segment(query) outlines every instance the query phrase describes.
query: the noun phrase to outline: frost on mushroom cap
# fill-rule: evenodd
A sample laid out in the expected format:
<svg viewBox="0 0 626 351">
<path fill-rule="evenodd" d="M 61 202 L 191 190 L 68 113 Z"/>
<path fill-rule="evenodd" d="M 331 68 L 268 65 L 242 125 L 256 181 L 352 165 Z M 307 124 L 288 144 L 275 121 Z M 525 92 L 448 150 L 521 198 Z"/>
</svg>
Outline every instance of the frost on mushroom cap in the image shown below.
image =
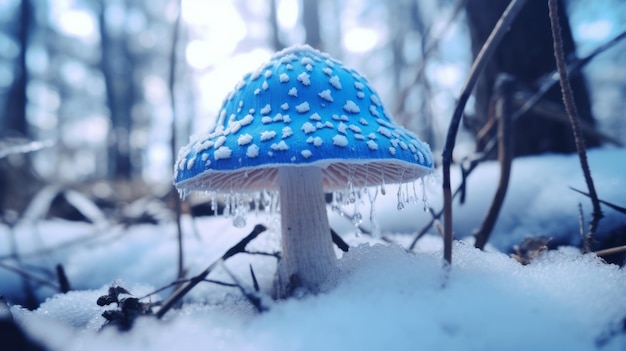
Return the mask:
<svg viewBox="0 0 626 351">
<path fill-rule="evenodd" d="M 323 176 L 325 189 L 343 189 L 349 181 L 355 186 L 371 186 L 383 183 L 404 183 L 423 176 L 433 171 L 433 158 L 429 146 L 410 132 L 393 122 L 383 107 L 378 96 L 363 76 L 327 55 L 305 45 L 288 48 L 278 53 L 266 64 L 243 78 L 225 99 L 214 127 L 208 132 L 195 135 L 189 144 L 181 149 L 176 163 L 174 180 L 177 187 L 182 190 L 227 191 L 252 191 L 276 188 L 277 166 L 318 166 L 324 169 Z"/>
</svg>

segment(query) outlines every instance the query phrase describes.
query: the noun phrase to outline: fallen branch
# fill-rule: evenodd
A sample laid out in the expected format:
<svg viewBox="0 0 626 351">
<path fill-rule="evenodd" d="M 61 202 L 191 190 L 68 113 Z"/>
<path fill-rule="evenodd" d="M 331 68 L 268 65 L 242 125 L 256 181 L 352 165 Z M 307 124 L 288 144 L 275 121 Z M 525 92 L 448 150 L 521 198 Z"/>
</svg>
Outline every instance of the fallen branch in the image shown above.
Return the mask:
<svg viewBox="0 0 626 351">
<path fill-rule="evenodd" d="M 247 244 L 267 229 L 265 226 L 258 224 L 254 228 L 250 234 L 249 234 L 231 248 L 217 260 L 212 263 L 202 272 L 198 275 L 191 278 L 177 289 L 163 304 L 163 305 L 156 314 L 156 318 L 160 319 L 192 289 L 199 283 L 205 280 L 212 270 L 226 260 L 238 253 L 244 252 Z"/>
</svg>

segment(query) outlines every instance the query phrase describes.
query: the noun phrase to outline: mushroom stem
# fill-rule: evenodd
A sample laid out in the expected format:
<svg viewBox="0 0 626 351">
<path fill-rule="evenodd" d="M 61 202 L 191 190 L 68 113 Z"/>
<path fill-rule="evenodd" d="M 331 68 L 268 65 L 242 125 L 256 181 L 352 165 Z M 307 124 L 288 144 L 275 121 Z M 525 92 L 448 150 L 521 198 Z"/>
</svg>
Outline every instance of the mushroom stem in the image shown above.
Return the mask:
<svg viewBox="0 0 626 351">
<path fill-rule="evenodd" d="M 290 296 L 295 289 L 303 288 L 312 293 L 318 293 L 322 284 L 326 281 L 336 265 L 336 257 L 333 249 L 323 190 L 322 169 L 318 167 L 282 167 L 277 170 L 280 189 L 280 202 L 282 237 L 282 253 L 277 272 L 274 287 L 276 297 L 281 298 Z"/>
</svg>

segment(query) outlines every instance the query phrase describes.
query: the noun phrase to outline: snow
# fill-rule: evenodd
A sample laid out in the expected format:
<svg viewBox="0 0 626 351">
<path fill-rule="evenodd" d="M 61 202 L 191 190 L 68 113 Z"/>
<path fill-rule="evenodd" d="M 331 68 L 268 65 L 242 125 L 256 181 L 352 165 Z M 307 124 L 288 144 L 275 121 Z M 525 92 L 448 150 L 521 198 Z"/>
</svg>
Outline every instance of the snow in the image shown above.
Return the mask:
<svg viewBox="0 0 626 351">
<path fill-rule="evenodd" d="M 309 86 L 311 83 L 309 74 L 305 73 L 307 72 L 303 72 L 297 76 L 297 80 L 303 84 L 305 86 Z"/>
<path fill-rule="evenodd" d="M 360 109 L 356 103 L 353 103 L 355 102 L 351 100 L 347 100 L 343 107 L 343 108 L 346 112 L 356 114 L 360 112 Z"/>
<path fill-rule="evenodd" d="M 276 132 L 274 131 L 263 131 L 261 134 L 261 141 L 265 141 L 273 139 L 276 135 Z"/>
<path fill-rule="evenodd" d="M 342 85 L 341 84 L 338 76 L 336 75 L 334 76 L 333 76 L 329 79 L 329 83 L 336 89 L 338 90 L 342 89 Z"/>
<path fill-rule="evenodd" d="M 283 83 L 289 82 L 289 76 L 285 73 L 281 73 L 279 76 L 279 80 L 282 84 Z"/>
<path fill-rule="evenodd" d="M 305 101 L 305 102 L 302 103 L 295 106 L 296 111 L 299 113 L 305 113 L 309 111 L 310 109 L 309 103 Z"/>
<path fill-rule="evenodd" d="M 217 160 L 223 159 L 227 159 L 231 157 L 232 151 L 229 147 L 225 146 L 220 146 L 214 153 L 214 159 Z"/>
<path fill-rule="evenodd" d="M 344 147 L 348 145 L 348 139 L 343 135 L 336 135 L 332 138 L 333 142 L 333 145 Z"/>
<path fill-rule="evenodd" d="M 176 279 L 176 232 L 174 223 L 98 229 L 86 223 L 47 220 L 40 223 L 20 223 L 12 230 L 0 225 L 0 255 L 9 254 L 11 237 L 29 263 L 39 266 L 62 263 L 74 290 L 63 295 L 41 286 L 36 295 L 44 302 L 33 312 L 14 304 L 10 309 L 14 319 L 27 333 L 53 351 L 96 350 L 200 350 L 208 347 L 223 350 L 517 350 L 625 350 L 626 342 L 621 323 L 626 315 L 626 271 L 603 261 L 592 254 L 583 255 L 572 245 L 549 251 L 525 267 L 501 251 L 532 233 L 554 234 L 555 239 L 577 241 L 579 201 L 587 219 L 590 212 L 589 200 L 567 187 L 585 188 L 576 155 L 547 155 L 514 160 L 509 191 L 487 252 L 473 248 L 471 239 L 456 242 L 453 248 L 453 264 L 449 272 L 441 264 L 441 240 L 434 231 L 422 238 L 413 253 L 406 250 L 414 232 L 429 219 L 420 201 L 407 203 L 402 211 L 396 211 L 395 186 L 387 185 L 387 195 L 376 195 L 375 211 L 382 234 L 398 244 L 390 244 L 366 235 L 355 236 L 353 223 L 329 209 L 332 227 L 351 245 L 348 253 L 340 253 L 339 268 L 322 294 L 275 302 L 268 298 L 277 261 L 270 256 L 236 255 L 224 263 L 243 283 L 250 284 L 249 264 L 253 266 L 269 311 L 258 314 L 237 289 L 201 282 L 184 300 L 181 308 L 169 311 L 162 322 L 150 317 L 139 318 L 129 332 L 121 333 L 111 326 L 100 330 L 104 322 L 101 313 L 116 306 L 99 307 L 95 302 L 113 284 L 120 284 L 139 298 Z M 257 222 L 272 227 L 249 244 L 250 251 L 274 252 L 280 245 L 275 215 L 251 212 L 243 229 L 232 227 L 233 217 L 183 218 L 185 265 L 191 276 L 200 272 L 248 233 Z M 481 164 L 468 179 L 466 204 L 454 206 L 456 237 L 465 239 L 479 223 L 493 195 L 499 172 L 497 162 Z M 589 161 L 599 194 L 604 200 L 624 205 L 626 182 L 622 170 L 626 149 L 590 150 Z M 0 269 L 0 293 L 11 300 L 21 296 L 22 282 L 11 272 Z M 624 215 L 604 206 L 605 217 L 599 227 L 604 232 L 626 223 Z M 441 184 L 436 180 L 427 181 L 425 191 L 429 206 L 440 208 Z M 218 267 L 208 278 L 231 282 L 224 269 Z M 364 219 L 368 219 L 369 203 L 367 195 L 359 207 Z M 458 168 L 452 168 L 452 188 L 459 184 Z M 144 301 L 158 301 L 172 293 L 167 290 Z M 57 248 L 44 255 L 27 255 L 49 248 Z"/>
<path fill-rule="evenodd" d="M 238 144 L 239 146 L 243 146 L 248 144 L 252 142 L 253 137 L 249 134 L 243 134 L 238 137 Z"/>
</svg>

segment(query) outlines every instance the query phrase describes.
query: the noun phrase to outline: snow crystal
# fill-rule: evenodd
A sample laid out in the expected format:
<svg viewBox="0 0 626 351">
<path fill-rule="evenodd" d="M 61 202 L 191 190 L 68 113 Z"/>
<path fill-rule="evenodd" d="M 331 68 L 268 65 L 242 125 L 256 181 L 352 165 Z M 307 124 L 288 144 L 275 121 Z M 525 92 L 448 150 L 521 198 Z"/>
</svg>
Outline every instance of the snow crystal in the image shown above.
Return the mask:
<svg viewBox="0 0 626 351">
<path fill-rule="evenodd" d="M 332 129 L 334 128 L 334 126 L 330 121 L 326 121 L 324 125 L 326 127 Z"/>
<path fill-rule="evenodd" d="M 289 147 L 284 140 L 282 140 L 278 143 L 274 143 L 269 147 L 273 150 L 278 151 L 284 151 L 289 149 Z"/>
<path fill-rule="evenodd" d="M 265 78 L 268 79 L 272 76 L 273 72 L 271 70 L 267 70 L 265 73 Z"/>
<path fill-rule="evenodd" d="M 399 146 L 400 144 L 400 146 L 403 150 L 407 150 L 408 146 L 407 145 L 404 141 L 400 141 Z"/>
<path fill-rule="evenodd" d="M 362 99 L 364 98 L 365 94 L 363 92 L 359 91 L 356 93 L 357 97 L 357 98 Z"/>
<path fill-rule="evenodd" d="M 329 102 L 333 102 L 333 98 L 332 98 L 330 89 L 326 89 L 319 93 L 318 94 L 321 98 Z"/>
<path fill-rule="evenodd" d="M 191 170 L 192 169 L 195 162 L 196 157 L 194 156 L 192 157 L 187 160 L 187 166 L 186 164 L 187 170 Z"/>
<path fill-rule="evenodd" d="M 283 118 L 283 122 L 287 124 L 291 122 L 290 116 L 288 115 L 284 115 Z"/>
<path fill-rule="evenodd" d="M 332 76 L 333 70 L 330 68 L 326 67 L 322 69 L 323 73 L 325 73 L 328 77 Z"/>
<path fill-rule="evenodd" d="M 259 95 L 261 93 L 261 89 L 260 88 L 256 88 L 254 91 L 254 95 Z"/>
<path fill-rule="evenodd" d="M 363 90 L 364 86 L 363 83 L 359 82 L 360 81 L 355 81 L 354 83 L 354 87 L 359 90 Z"/>
<path fill-rule="evenodd" d="M 377 150 L 378 148 L 378 147 L 377 143 L 372 140 L 368 140 L 366 143 L 369 149 L 372 150 Z"/>
<path fill-rule="evenodd" d="M 311 120 L 317 121 L 321 121 L 321 116 L 316 112 L 312 114 L 309 118 Z"/>
<path fill-rule="evenodd" d="M 313 66 L 311 64 L 307 64 L 305 67 L 308 72 L 309 70 L 309 72 L 313 70 Z"/>
<path fill-rule="evenodd" d="M 330 67 L 334 67 L 334 62 L 329 59 L 328 59 L 324 62 Z"/>
<path fill-rule="evenodd" d="M 272 122 L 272 118 L 268 116 L 266 116 L 262 118 L 261 121 L 263 124 L 267 124 Z"/>
<path fill-rule="evenodd" d="M 374 133 L 370 133 L 368 136 L 369 139 L 373 140 L 377 139 L 377 137 Z"/>
<path fill-rule="evenodd" d="M 392 145 L 392 146 L 397 148 L 399 143 L 399 140 L 397 139 L 394 139 L 390 140 L 390 141 Z"/>
<path fill-rule="evenodd" d="M 293 66 L 291 64 L 287 64 L 286 67 L 287 70 L 293 70 Z"/>
<path fill-rule="evenodd" d="M 333 142 L 333 145 L 344 147 L 348 145 L 348 139 L 343 135 L 336 135 L 332 138 Z"/>
<path fill-rule="evenodd" d="M 285 73 L 283 73 L 279 75 L 279 80 L 282 84 L 283 83 L 289 82 L 289 76 Z"/>
<path fill-rule="evenodd" d="M 231 157 L 232 151 L 229 147 L 225 146 L 220 146 L 214 153 L 214 159 L 217 160 L 222 159 L 226 159 Z"/>
<path fill-rule="evenodd" d="M 301 129 L 305 134 L 309 134 L 316 131 L 316 127 L 311 123 L 310 122 L 306 122 L 302 125 Z"/>
<path fill-rule="evenodd" d="M 310 85 L 310 75 L 305 72 L 303 72 L 297 76 L 297 80 L 301 82 L 303 85 L 308 86 Z"/>
<path fill-rule="evenodd" d="M 301 155 L 305 158 L 308 158 L 312 156 L 312 152 L 310 150 L 306 149 L 301 151 Z"/>
<path fill-rule="evenodd" d="M 358 106 L 351 100 L 347 100 L 343 108 L 346 112 L 356 114 L 360 112 L 360 110 Z"/>
<path fill-rule="evenodd" d="M 366 126 L 368 125 L 368 123 L 366 119 L 362 118 L 360 118 L 358 122 L 363 125 Z"/>
<path fill-rule="evenodd" d="M 314 61 L 309 57 L 303 57 L 300 62 L 303 66 L 310 65 L 314 65 Z"/>
<path fill-rule="evenodd" d="M 289 104 L 288 103 L 285 103 L 281 104 L 281 109 L 286 110 L 290 109 L 289 108 Z"/>
<path fill-rule="evenodd" d="M 288 95 L 291 96 L 296 97 L 298 96 L 297 92 L 297 88 L 293 87 L 288 91 Z M 287 78 L 288 80 L 288 77 Z"/>
<path fill-rule="evenodd" d="M 282 129 L 282 139 L 287 138 L 292 135 L 293 135 L 293 133 L 292 129 L 288 126 L 287 126 Z"/>
<path fill-rule="evenodd" d="M 323 142 L 323 139 L 320 137 L 309 137 L 307 140 L 308 143 L 312 143 L 317 147 L 321 146 Z"/>
<path fill-rule="evenodd" d="M 258 156 L 259 152 L 259 147 L 255 144 L 253 144 L 248 147 L 246 152 L 246 156 L 250 158 L 254 158 Z"/>
<path fill-rule="evenodd" d="M 266 82 L 268 81 L 264 81 L 261 86 L 263 90 L 267 90 L 269 87 L 268 83 Z"/>
<path fill-rule="evenodd" d="M 276 133 L 275 131 L 265 131 L 261 132 L 261 141 L 265 141 L 273 139 L 275 137 Z"/>
<path fill-rule="evenodd" d="M 274 122 L 284 121 L 284 117 L 281 113 L 277 113 L 273 119 L 271 120 Z"/>
<path fill-rule="evenodd" d="M 365 137 L 361 134 L 355 134 L 354 137 L 355 139 L 360 140 L 365 140 Z"/>
<path fill-rule="evenodd" d="M 202 161 L 207 161 L 208 157 L 209 159 L 209 154 L 205 153 L 201 156 Z"/>
<path fill-rule="evenodd" d="M 252 109 L 249 109 L 248 113 L 250 114 L 254 114 L 255 113 L 255 109 L 254 108 L 250 108 Z"/>
<path fill-rule="evenodd" d="M 207 140 L 195 145 L 194 148 L 195 151 L 198 152 L 206 150 L 214 146 L 214 142 L 210 140 Z"/>
<path fill-rule="evenodd" d="M 306 102 L 304 102 L 300 104 L 295 106 L 296 111 L 300 113 L 305 113 L 309 111 L 310 110 L 309 103 L 305 101 Z"/>
<path fill-rule="evenodd" d="M 246 145 L 252 142 L 253 137 L 249 134 L 243 134 L 238 137 L 238 145 L 241 146 Z"/>
<path fill-rule="evenodd" d="M 338 116 L 340 115 L 334 114 L 333 114 L 331 118 L 334 120 L 340 121 L 342 119 Z"/>
<path fill-rule="evenodd" d="M 369 111 L 374 117 L 378 117 L 380 116 L 377 110 L 376 111 L 376 106 L 372 105 L 370 105 L 369 110 Z"/>
<path fill-rule="evenodd" d="M 347 125 L 342 122 L 341 121 L 337 127 L 338 132 L 344 134 L 346 134 L 347 130 Z"/>
<path fill-rule="evenodd" d="M 349 121 L 349 118 L 345 115 L 341 115 L 340 118 L 340 120 L 345 122 Z"/>
<path fill-rule="evenodd" d="M 266 104 L 260 111 L 260 112 L 262 115 L 266 115 L 270 113 L 271 112 L 271 108 L 270 104 Z"/>
<path fill-rule="evenodd" d="M 342 87 L 338 76 L 336 75 L 334 76 L 332 76 L 329 80 L 329 82 L 335 89 L 340 90 Z"/>
<path fill-rule="evenodd" d="M 390 146 L 389 149 L 388 149 L 391 154 L 394 155 L 396 154 L 396 148 L 392 146 Z"/>
</svg>

